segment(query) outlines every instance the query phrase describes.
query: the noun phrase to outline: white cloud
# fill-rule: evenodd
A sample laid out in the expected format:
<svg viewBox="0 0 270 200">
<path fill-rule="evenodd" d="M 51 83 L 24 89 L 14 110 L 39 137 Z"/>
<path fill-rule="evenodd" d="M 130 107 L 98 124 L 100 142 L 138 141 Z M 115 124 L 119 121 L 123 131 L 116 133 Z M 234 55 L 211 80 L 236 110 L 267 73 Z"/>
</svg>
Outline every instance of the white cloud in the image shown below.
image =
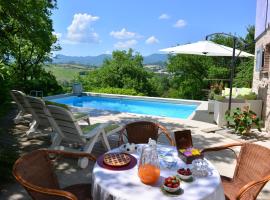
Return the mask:
<svg viewBox="0 0 270 200">
<path fill-rule="evenodd" d="M 145 42 L 147 44 L 152 44 L 159 43 L 159 40 L 154 36 L 152 36 L 148 38 Z"/>
<path fill-rule="evenodd" d="M 179 19 L 174 25 L 174 27 L 179 28 L 181 28 L 187 25 L 187 22 L 185 20 L 181 19 Z"/>
<path fill-rule="evenodd" d="M 161 19 L 165 20 L 163 19 L 169 19 L 170 17 L 170 16 L 164 13 L 160 15 L 159 18 L 159 19 L 163 20 Z"/>
<path fill-rule="evenodd" d="M 117 39 L 131 39 L 136 37 L 136 38 L 140 36 L 137 34 L 138 33 L 127 31 L 124 27 L 122 30 L 118 31 L 111 31 L 110 34 L 111 36 Z"/>
<path fill-rule="evenodd" d="M 95 43 L 99 42 L 99 36 L 94 30 L 91 26 L 91 24 L 99 19 L 99 17 L 97 16 L 93 16 L 89 14 L 83 13 L 85 14 L 79 13 L 78 13 L 73 16 L 73 20 L 71 24 L 67 29 L 67 35 L 66 40 L 70 43 Z"/>
<path fill-rule="evenodd" d="M 52 34 L 56 36 L 59 41 L 62 37 L 62 33 L 58 32 L 52 32 Z"/>
<path fill-rule="evenodd" d="M 115 44 L 114 45 L 115 48 L 120 49 L 126 49 L 130 48 L 135 45 L 137 44 L 137 40 L 133 39 L 132 40 L 122 41 L 118 42 Z"/>
</svg>

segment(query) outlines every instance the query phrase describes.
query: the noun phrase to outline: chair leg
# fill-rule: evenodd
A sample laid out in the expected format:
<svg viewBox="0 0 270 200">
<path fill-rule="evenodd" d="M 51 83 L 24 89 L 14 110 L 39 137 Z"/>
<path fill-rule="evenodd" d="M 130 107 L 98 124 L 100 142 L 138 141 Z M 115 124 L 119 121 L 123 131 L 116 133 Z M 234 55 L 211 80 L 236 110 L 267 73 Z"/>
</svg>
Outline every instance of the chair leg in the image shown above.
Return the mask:
<svg viewBox="0 0 270 200">
<path fill-rule="evenodd" d="M 88 124 L 89 126 L 90 124 L 90 117 L 87 117 L 86 121 Z"/>
<path fill-rule="evenodd" d="M 36 132 L 37 129 L 39 125 L 39 124 L 36 120 L 32 122 L 29 129 L 26 133 L 26 136 L 29 138 L 31 138 L 33 133 Z"/>
<path fill-rule="evenodd" d="M 101 140 L 103 145 L 107 151 L 111 150 L 108 140 L 106 133 L 104 129 L 102 129 L 101 136 Z"/>
<path fill-rule="evenodd" d="M 84 151 L 83 152 L 87 153 L 91 153 L 93 148 L 99 137 L 101 133 L 102 132 L 98 132 L 95 136 L 88 141 L 84 148 Z M 86 168 L 88 166 L 88 162 L 89 162 L 88 158 L 84 157 L 85 158 L 79 158 L 78 162 L 78 166 L 82 168 Z"/>
<path fill-rule="evenodd" d="M 55 135 L 52 137 L 52 143 L 50 147 L 50 149 L 56 149 L 61 143 L 63 138 L 57 133 L 51 133 Z"/>
<path fill-rule="evenodd" d="M 94 137 L 90 138 L 90 139 L 85 146 L 84 151 L 84 152 L 89 153 L 91 153 L 93 148 L 99 137 L 101 133 L 102 132 L 98 132 Z"/>
<path fill-rule="evenodd" d="M 24 112 L 23 111 L 19 111 L 19 112 L 15 118 L 14 119 L 14 123 L 17 124 L 23 119 Z"/>
</svg>

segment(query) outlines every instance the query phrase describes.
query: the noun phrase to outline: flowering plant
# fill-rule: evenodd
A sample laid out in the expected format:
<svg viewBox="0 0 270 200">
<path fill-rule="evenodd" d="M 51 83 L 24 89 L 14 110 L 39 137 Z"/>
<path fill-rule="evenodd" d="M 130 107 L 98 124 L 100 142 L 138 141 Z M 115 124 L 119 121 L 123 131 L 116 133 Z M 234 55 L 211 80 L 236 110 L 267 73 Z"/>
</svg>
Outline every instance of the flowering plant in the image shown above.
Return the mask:
<svg viewBox="0 0 270 200">
<path fill-rule="evenodd" d="M 225 118 L 227 121 L 229 126 L 235 127 L 234 128 L 236 133 L 245 134 L 251 133 L 250 132 L 251 128 L 254 127 L 261 131 L 261 120 L 257 117 L 256 113 L 250 110 L 248 105 L 241 110 L 240 108 L 237 108 L 230 113 L 227 112 L 225 116 Z"/>
<path fill-rule="evenodd" d="M 184 149 L 179 149 L 179 151 L 183 154 L 188 157 L 191 156 L 196 156 L 202 154 L 199 152 L 201 151 L 195 148 L 191 147 L 190 148 Z"/>
<path fill-rule="evenodd" d="M 210 86 L 210 91 L 208 97 L 208 98 L 212 100 L 214 99 L 216 95 L 221 95 L 223 87 L 223 83 L 217 84 L 219 83 L 216 83 Z"/>
</svg>

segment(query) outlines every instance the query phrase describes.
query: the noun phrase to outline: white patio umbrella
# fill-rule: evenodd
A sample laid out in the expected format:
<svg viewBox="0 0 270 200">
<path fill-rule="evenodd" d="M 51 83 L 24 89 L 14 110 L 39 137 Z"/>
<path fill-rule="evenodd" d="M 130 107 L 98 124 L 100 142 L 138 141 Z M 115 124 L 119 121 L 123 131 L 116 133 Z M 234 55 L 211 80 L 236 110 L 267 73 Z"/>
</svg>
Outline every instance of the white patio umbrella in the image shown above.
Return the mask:
<svg viewBox="0 0 270 200">
<path fill-rule="evenodd" d="M 229 47 L 212 42 L 213 41 L 203 40 L 205 41 L 200 41 L 193 43 L 182 45 L 177 46 L 159 50 L 166 53 L 179 54 L 190 54 L 194 55 L 215 56 L 227 56 L 232 57 L 232 62 L 230 80 L 230 90 L 229 103 L 228 110 L 231 110 L 232 90 L 232 84 L 233 80 L 235 63 L 235 59 L 238 57 L 254 57 L 254 55 L 239 50 L 234 48 L 234 49 Z M 236 37 L 233 36 L 234 42 L 234 46 L 235 48 L 236 41 Z M 221 33 L 216 33 L 219 34 Z"/>
<path fill-rule="evenodd" d="M 196 55 L 215 56 L 229 56 L 231 57 L 233 53 L 233 48 L 228 47 L 223 45 L 218 44 L 211 41 L 206 40 L 204 41 L 200 41 L 193 43 L 182 45 L 177 46 L 163 49 L 159 50 L 166 53 L 179 54 L 191 54 Z M 239 53 L 239 57 L 253 57 L 254 55 L 236 49 L 235 52 L 236 57 Z"/>
</svg>

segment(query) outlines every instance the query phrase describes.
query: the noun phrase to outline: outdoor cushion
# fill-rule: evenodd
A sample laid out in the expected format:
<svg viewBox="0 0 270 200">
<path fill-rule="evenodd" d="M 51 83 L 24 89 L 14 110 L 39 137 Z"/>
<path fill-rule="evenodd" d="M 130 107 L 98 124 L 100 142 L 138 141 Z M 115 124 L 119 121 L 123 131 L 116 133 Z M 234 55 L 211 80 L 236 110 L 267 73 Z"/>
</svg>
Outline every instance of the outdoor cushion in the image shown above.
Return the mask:
<svg viewBox="0 0 270 200">
<path fill-rule="evenodd" d="M 47 105 L 53 105 L 61 107 L 66 109 L 70 109 L 69 108 L 67 105 L 63 104 L 50 101 L 46 100 L 45 103 Z"/>
<path fill-rule="evenodd" d="M 78 121 L 89 117 L 89 114 L 88 113 L 80 112 L 72 112 L 73 116 L 77 122 Z M 53 105 L 57 106 L 70 110 L 68 106 L 64 104 L 54 102 L 50 101 L 45 101 L 45 104 L 48 105 Z"/>
<path fill-rule="evenodd" d="M 100 125 L 102 124 L 100 123 L 96 123 L 96 124 L 84 126 L 82 127 L 81 128 L 84 134 L 87 134 L 88 133 Z M 106 133 L 107 133 L 119 127 L 120 126 L 116 124 L 113 124 L 106 126 L 104 129 Z"/>
<path fill-rule="evenodd" d="M 252 92 L 251 88 L 233 88 L 232 91 L 232 97 L 236 97 L 238 95 L 247 95 L 251 93 Z M 229 96 L 230 90 L 230 88 L 225 88 L 225 90 L 222 90 L 222 95 L 225 96 Z"/>
<path fill-rule="evenodd" d="M 72 112 L 74 118 L 77 120 L 90 116 L 86 113 L 78 112 Z"/>
</svg>

